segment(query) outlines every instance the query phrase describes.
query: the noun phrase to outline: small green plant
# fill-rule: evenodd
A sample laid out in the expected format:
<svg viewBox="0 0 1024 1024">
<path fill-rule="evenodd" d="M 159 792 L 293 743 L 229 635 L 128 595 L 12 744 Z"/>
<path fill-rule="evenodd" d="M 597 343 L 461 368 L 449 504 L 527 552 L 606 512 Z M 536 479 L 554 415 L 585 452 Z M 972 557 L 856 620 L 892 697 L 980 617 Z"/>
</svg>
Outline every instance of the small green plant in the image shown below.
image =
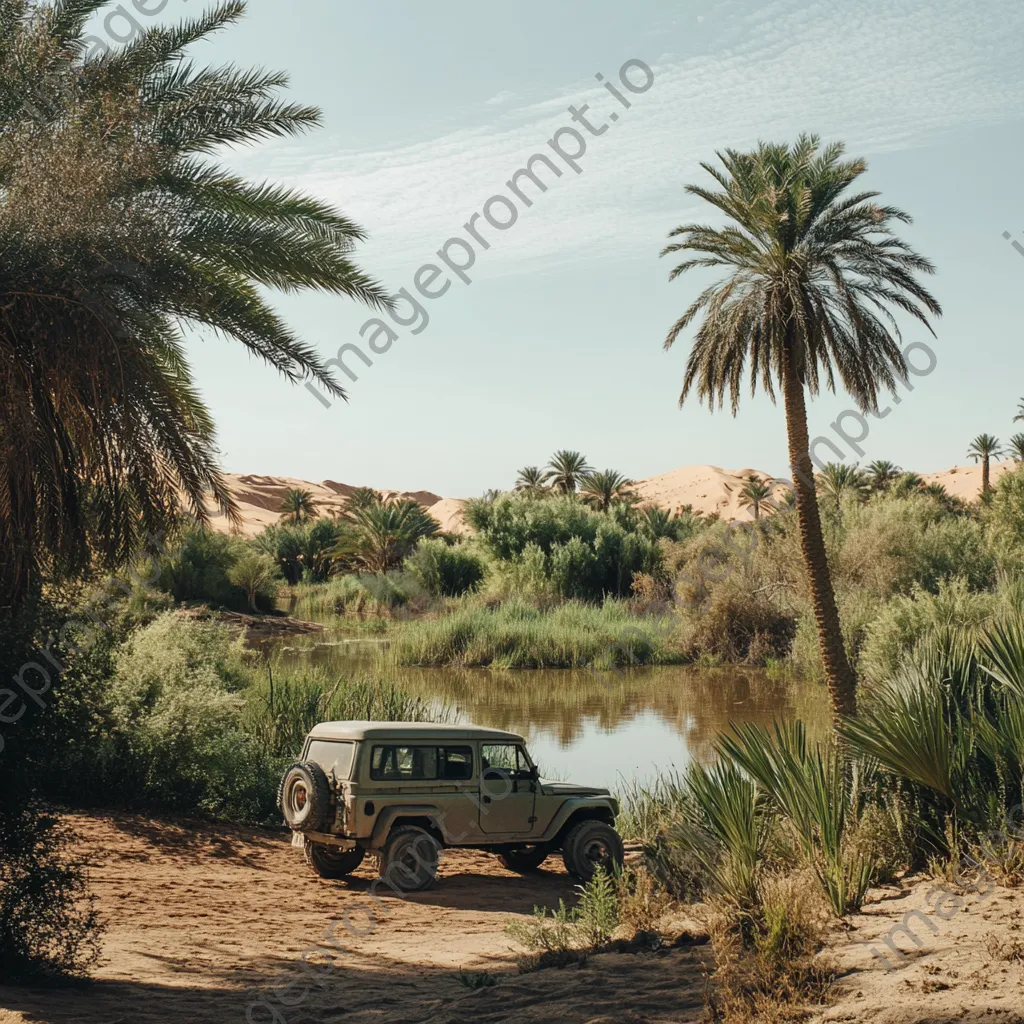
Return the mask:
<svg viewBox="0 0 1024 1024">
<path fill-rule="evenodd" d="M 599 868 L 587 883 L 576 887 L 580 895 L 579 902 L 573 913 L 573 920 L 579 936 L 585 946 L 597 949 L 607 944 L 620 921 L 619 890 L 615 878 Z"/>
</svg>

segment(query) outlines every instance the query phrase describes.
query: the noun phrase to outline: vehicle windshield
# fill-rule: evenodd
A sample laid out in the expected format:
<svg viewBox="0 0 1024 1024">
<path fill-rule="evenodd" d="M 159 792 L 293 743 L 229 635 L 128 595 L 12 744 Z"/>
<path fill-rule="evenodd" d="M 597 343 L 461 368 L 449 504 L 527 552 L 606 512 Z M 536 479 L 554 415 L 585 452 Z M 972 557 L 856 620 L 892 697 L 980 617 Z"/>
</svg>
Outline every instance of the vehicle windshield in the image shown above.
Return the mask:
<svg viewBox="0 0 1024 1024">
<path fill-rule="evenodd" d="M 305 759 L 319 764 L 328 776 L 333 775 L 336 780 L 345 780 L 349 778 L 352 766 L 354 753 L 354 743 L 350 741 L 340 741 L 315 739 L 310 741 Z"/>
</svg>

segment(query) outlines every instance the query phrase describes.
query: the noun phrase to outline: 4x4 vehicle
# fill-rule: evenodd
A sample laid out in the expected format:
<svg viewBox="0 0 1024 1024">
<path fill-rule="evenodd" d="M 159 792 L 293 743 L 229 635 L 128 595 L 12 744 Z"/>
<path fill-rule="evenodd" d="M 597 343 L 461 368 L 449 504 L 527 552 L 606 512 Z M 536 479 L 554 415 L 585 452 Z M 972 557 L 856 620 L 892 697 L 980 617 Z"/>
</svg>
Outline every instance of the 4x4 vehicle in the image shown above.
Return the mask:
<svg viewBox="0 0 1024 1024">
<path fill-rule="evenodd" d="M 623 844 L 613 826 L 619 803 L 604 789 L 541 780 L 521 735 L 475 726 L 350 721 L 320 723 L 307 736 L 300 759 L 282 776 L 278 804 L 293 833 L 293 845 L 304 847 L 306 862 L 323 878 L 339 878 L 357 869 L 368 852 L 379 857 L 381 876 L 393 887 L 409 892 L 427 887 L 434 880 L 442 847 L 488 849 L 498 854 L 509 869 L 522 873 L 537 869 L 549 854 L 559 850 L 571 875 L 589 881 L 599 866 L 609 871 L 623 862 Z"/>
</svg>

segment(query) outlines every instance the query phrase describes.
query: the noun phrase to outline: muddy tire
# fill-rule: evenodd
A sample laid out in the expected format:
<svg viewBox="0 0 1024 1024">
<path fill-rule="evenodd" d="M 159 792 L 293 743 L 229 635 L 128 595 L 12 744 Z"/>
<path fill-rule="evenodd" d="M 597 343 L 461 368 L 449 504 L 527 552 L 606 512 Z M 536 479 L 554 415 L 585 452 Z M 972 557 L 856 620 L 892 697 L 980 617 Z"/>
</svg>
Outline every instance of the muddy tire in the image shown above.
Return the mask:
<svg viewBox="0 0 1024 1024">
<path fill-rule="evenodd" d="M 313 762 L 297 762 L 284 774 L 280 788 L 280 807 L 286 823 L 296 832 L 323 831 L 328 827 L 332 817 L 331 790 L 327 777 L 320 765 Z"/>
<path fill-rule="evenodd" d="M 349 875 L 359 867 L 365 856 L 365 850 L 359 846 L 349 850 L 343 850 L 307 840 L 304 849 L 306 864 L 322 878 L 329 879 L 337 879 Z"/>
<path fill-rule="evenodd" d="M 391 886 L 406 892 L 421 891 L 435 882 L 442 848 L 435 837 L 425 830 L 416 826 L 401 826 L 392 831 L 385 845 L 381 859 L 380 874 Z"/>
<path fill-rule="evenodd" d="M 586 820 L 573 827 L 566 835 L 563 844 L 563 857 L 566 868 L 570 874 L 584 882 L 589 882 L 600 866 L 609 875 L 621 869 L 624 858 L 623 842 L 613 827 L 599 820 Z"/>
<path fill-rule="evenodd" d="M 543 844 L 526 846 L 500 854 L 500 860 L 507 869 L 516 873 L 525 874 L 536 871 L 551 852 L 547 845 Z"/>
</svg>

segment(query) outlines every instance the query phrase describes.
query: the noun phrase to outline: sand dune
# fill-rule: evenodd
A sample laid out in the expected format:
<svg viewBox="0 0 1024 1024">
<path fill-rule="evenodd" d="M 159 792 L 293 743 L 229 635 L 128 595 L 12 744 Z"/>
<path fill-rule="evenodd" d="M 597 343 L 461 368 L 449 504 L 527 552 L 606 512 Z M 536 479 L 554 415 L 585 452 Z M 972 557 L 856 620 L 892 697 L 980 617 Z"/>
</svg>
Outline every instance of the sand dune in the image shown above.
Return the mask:
<svg viewBox="0 0 1024 1024">
<path fill-rule="evenodd" d="M 773 482 L 773 499 L 780 500 L 788 487 L 787 481 L 775 478 L 763 471 L 750 468 L 731 470 L 709 465 L 694 465 L 680 468 L 637 482 L 634 488 L 645 504 L 657 505 L 677 513 L 688 505 L 701 514 L 716 513 L 726 520 L 745 521 L 752 518 L 751 511 L 740 506 L 739 495 L 745 481 L 752 476 L 762 481 Z M 254 536 L 267 526 L 280 521 L 279 511 L 285 492 L 293 487 L 312 491 L 321 513 L 331 515 L 341 511 L 356 486 L 329 480 L 316 483 L 295 478 L 247 474 L 226 474 L 227 483 L 239 506 L 243 520 L 241 531 L 244 536 Z M 466 533 L 468 529 L 462 520 L 460 499 L 446 498 L 427 490 L 404 491 L 384 489 L 384 496 L 414 500 L 428 510 L 448 533 Z M 971 501 L 976 500 L 981 490 L 981 466 L 969 465 L 921 476 L 927 483 L 938 482 L 953 495 Z M 1016 466 L 1008 461 L 992 465 L 991 474 L 993 484 Z M 225 532 L 230 531 L 230 523 L 211 506 L 214 526 Z"/>
</svg>

